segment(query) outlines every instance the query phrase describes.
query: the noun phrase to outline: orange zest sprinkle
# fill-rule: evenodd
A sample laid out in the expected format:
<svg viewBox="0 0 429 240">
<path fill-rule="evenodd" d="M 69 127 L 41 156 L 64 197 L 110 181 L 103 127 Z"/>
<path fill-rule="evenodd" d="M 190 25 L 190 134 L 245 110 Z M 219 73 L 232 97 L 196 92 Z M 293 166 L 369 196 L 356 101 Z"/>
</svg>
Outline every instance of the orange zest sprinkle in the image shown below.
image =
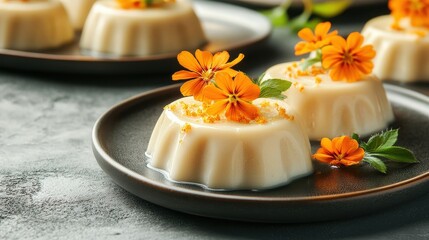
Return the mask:
<svg viewBox="0 0 429 240">
<path fill-rule="evenodd" d="M 172 80 L 190 80 L 183 84 L 180 90 L 184 96 L 194 96 L 195 99 L 201 101 L 204 99 L 203 93 L 203 89 L 210 84 L 218 73 L 226 73 L 232 77 L 238 73 L 231 68 L 240 62 L 245 57 L 241 53 L 237 58 L 230 62 L 228 62 L 230 56 L 228 52 L 224 51 L 213 54 L 207 51 L 202 51 L 198 49 L 195 53 L 195 58 L 189 51 L 183 51 L 177 55 L 178 63 L 188 70 L 182 70 L 175 72 L 172 76 Z"/>
<path fill-rule="evenodd" d="M 330 75 L 333 81 L 345 80 L 352 82 L 359 80 L 365 75 L 371 73 L 373 68 L 372 60 L 375 56 L 375 52 L 371 45 L 362 46 L 364 38 L 359 32 L 353 32 L 348 36 L 347 40 L 339 36 L 334 37 L 332 40 L 332 45 L 327 46 L 322 49 L 322 67 L 330 69 Z"/>
<path fill-rule="evenodd" d="M 192 126 L 188 123 L 186 123 L 182 126 L 181 131 L 183 133 L 188 133 L 192 130 Z"/>
<path fill-rule="evenodd" d="M 347 166 L 355 165 L 360 163 L 363 158 L 365 153 L 364 149 L 359 147 L 359 143 L 354 139 L 353 139 L 348 136 L 342 136 L 340 137 L 336 137 L 331 140 L 327 138 L 323 138 L 321 141 L 321 146 L 313 156 L 313 158 L 321 162 L 327 163 L 331 165 L 338 166 L 342 165 Z"/>
<path fill-rule="evenodd" d="M 392 28 L 397 30 L 401 30 L 400 24 L 400 20 L 409 16 L 411 25 L 417 27 L 429 27 L 429 0 L 389 0 L 388 6 L 394 19 L 394 23 L 392 24 Z"/>
<path fill-rule="evenodd" d="M 211 115 L 219 115 L 224 112 L 227 119 L 233 121 L 247 123 L 255 119 L 259 116 L 259 111 L 257 107 L 250 102 L 259 97 L 260 93 L 260 88 L 249 79 L 244 73 L 240 72 L 236 75 L 234 79 L 227 73 L 222 72 L 215 75 L 215 84 L 208 85 L 204 90 L 204 96 L 205 98 L 214 102 L 212 105 L 207 108 L 207 113 Z"/>
<path fill-rule="evenodd" d="M 152 1 L 144 0 L 116 0 L 116 1 L 120 8 L 127 9 L 136 9 L 140 8 L 141 9 L 151 7 L 158 7 L 168 3 L 173 3 L 176 1 L 174 0 L 150 0 Z"/>
<path fill-rule="evenodd" d="M 304 28 L 298 32 L 298 36 L 304 41 L 297 43 L 295 47 L 295 55 L 300 55 L 308 53 L 321 48 L 325 46 L 330 44 L 332 37 L 338 35 L 338 31 L 334 31 L 329 33 L 331 26 L 331 22 L 324 22 L 318 24 L 315 28 L 314 34 L 310 28 Z"/>
<path fill-rule="evenodd" d="M 280 116 L 288 120 L 294 120 L 294 116 L 287 114 L 286 109 L 282 107 L 277 103 L 275 103 L 276 110 L 277 110 Z"/>
</svg>

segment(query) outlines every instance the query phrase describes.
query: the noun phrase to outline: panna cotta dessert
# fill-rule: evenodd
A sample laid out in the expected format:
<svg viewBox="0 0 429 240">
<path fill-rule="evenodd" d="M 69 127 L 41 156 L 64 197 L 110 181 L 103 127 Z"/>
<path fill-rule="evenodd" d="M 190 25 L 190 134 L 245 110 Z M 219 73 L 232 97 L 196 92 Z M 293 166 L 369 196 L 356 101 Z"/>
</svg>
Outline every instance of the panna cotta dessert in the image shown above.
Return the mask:
<svg viewBox="0 0 429 240">
<path fill-rule="evenodd" d="M 246 124 L 211 117 L 204 114 L 203 103 L 195 100 L 190 96 L 176 101 L 168 105 L 160 116 L 151 136 L 147 151 L 149 166 L 166 172 L 169 179 L 180 182 L 187 182 L 200 184 L 211 189 L 235 190 L 242 189 L 254 190 L 271 188 L 283 185 L 295 179 L 312 173 L 311 152 L 309 141 L 300 121 L 288 105 L 282 101 L 262 98 L 256 99 L 253 103 L 260 111 L 260 119 Z"/>
<path fill-rule="evenodd" d="M 367 22 L 362 30 L 362 34 L 365 38 L 366 44 L 372 44 L 377 52 L 377 55 L 374 60 L 374 68 L 373 73 L 383 80 L 394 80 L 404 82 L 429 81 L 429 45 L 429 16 L 427 12 L 429 11 L 429 2 L 425 1 L 401 1 L 404 3 L 399 3 L 399 1 L 389 1 L 389 8 L 392 10 L 391 15 L 379 16 Z M 410 10 L 406 10 L 407 4 L 413 4 Z"/>
<path fill-rule="evenodd" d="M 269 68 L 265 73 L 263 80 L 274 79 L 282 79 L 291 83 L 292 87 L 285 93 L 286 97 L 285 101 L 294 108 L 305 124 L 307 133 L 311 140 L 317 140 L 356 133 L 365 136 L 387 127 L 394 117 L 382 83 L 372 72 L 373 65 L 372 60 L 376 54 L 371 45 L 363 45 L 364 39 L 360 33 L 354 31 L 346 38 L 339 36 L 337 31 L 329 32 L 331 25 L 328 21 L 317 25 L 314 32 L 308 28 L 302 30 L 297 34 L 303 41 L 297 43 L 295 47 L 295 55 L 310 53 L 309 58 L 296 62 L 282 63 Z"/>
<path fill-rule="evenodd" d="M 83 29 L 84 24 L 92 6 L 97 0 L 60 0 L 63 4 L 66 9 L 70 19 L 74 28 L 74 29 L 79 31 Z"/>
<path fill-rule="evenodd" d="M 333 81 L 329 74 L 319 67 L 310 67 L 308 74 L 300 70 L 299 62 L 291 62 L 276 65 L 268 69 L 265 74 L 265 79 L 275 78 L 286 79 L 292 82 L 292 87 L 287 90 L 285 101 L 297 111 L 303 121 L 308 135 L 311 140 L 319 140 L 324 137 L 332 138 L 341 135 L 349 135 L 356 133 L 366 136 L 374 132 L 386 128 L 393 119 L 392 109 L 387 99 L 384 88 L 380 80 L 375 75 L 369 75 L 359 81 L 352 82 L 340 81 Z"/>
<path fill-rule="evenodd" d="M 74 39 L 74 32 L 65 9 L 60 2 L 52 0 L 29 0 L 25 1 L 13 0 L 0 0 L 0 48 L 19 50 L 40 50 L 44 49 L 55 48 L 70 42 Z"/>
<path fill-rule="evenodd" d="M 205 44 L 206 40 L 201 24 L 193 9 L 192 3 L 188 0 L 157 0 L 151 1 L 153 5 L 145 5 L 138 1 L 134 4 L 128 5 L 127 1 L 102 0 L 95 3 L 88 16 L 82 32 L 80 44 L 81 48 L 92 52 L 110 54 L 118 56 L 134 56 L 138 55 L 142 56 L 166 53 L 176 53 L 182 50 L 189 49 L 195 49 Z"/>
</svg>

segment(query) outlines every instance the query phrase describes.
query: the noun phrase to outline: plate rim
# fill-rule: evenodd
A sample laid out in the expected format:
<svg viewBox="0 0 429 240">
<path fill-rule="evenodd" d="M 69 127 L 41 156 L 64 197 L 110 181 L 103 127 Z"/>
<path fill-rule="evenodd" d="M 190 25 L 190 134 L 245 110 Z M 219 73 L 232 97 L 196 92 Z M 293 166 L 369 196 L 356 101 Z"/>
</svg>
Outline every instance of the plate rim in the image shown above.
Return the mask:
<svg viewBox="0 0 429 240">
<path fill-rule="evenodd" d="M 119 63 L 136 62 L 147 62 L 172 59 L 176 57 L 177 53 L 163 53 L 154 55 L 142 56 L 116 56 L 102 57 L 91 55 L 85 55 L 61 54 L 49 53 L 34 51 L 19 50 L 0 48 L 0 62 L 2 57 L 4 58 L 11 57 L 32 60 L 40 60 L 57 61 L 74 63 L 77 62 L 87 62 L 104 63 L 115 62 Z M 221 49 L 219 48 L 213 49 L 213 51 L 221 51 L 225 50 L 229 51 L 233 51 L 253 45 L 263 41 L 269 37 L 272 32 L 273 28 L 268 19 L 263 16 L 254 10 L 228 3 L 207 1 L 197 0 L 193 0 L 194 9 L 197 15 L 198 15 L 197 9 L 201 7 L 208 8 L 212 6 L 215 6 L 219 8 L 238 9 L 252 15 L 254 17 L 259 17 L 258 21 L 263 22 L 266 26 L 258 34 L 255 38 L 245 41 L 240 44 L 233 45 Z M 79 44 L 75 35 L 74 44 Z M 47 49 L 47 51 L 57 51 L 54 47 L 53 49 Z M 73 43 L 69 43 L 59 48 L 68 46 Z M 200 22 L 204 23 L 204 17 L 202 17 Z M 209 38 L 207 43 L 211 43 Z"/>
<path fill-rule="evenodd" d="M 127 176 L 132 178 L 150 187 L 155 187 L 163 191 L 173 192 L 179 194 L 191 195 L 195 197 L 203 197 L 215 200 L 224 200 L 242 202 L 257 202 L 261 203 L 270 202 L 294 203 L 299 202 L 319 202 L 341 200 L 347 200 L 355 198 L 367 197 L 368 198 L 374 195 L 391 191 L 395 192 L 408 187 L 417 186 L 424 183 L 429 182 L 429 170 L 417 176 L 392 184 L 366 190 L 335 194 L 315 196 L 293 197 L 274 197 L 227 195 L 220 194 L 214 191 L 196 190 L 166 185 L 148 178 L 122 165 L 106 153 L 103 148 L 98 135 L 99 130 L 103 122 L 112 114 L 123 106 L 127 105 L 136 101 L 158 97 L 158 93 L 168 93 L 179 88 L 180 84 L 174 84 L 144 92 L 122 101 L 114 105 L 102 115 L 98 119 L 95 123 L 92 132 L 92 144 L 94 155 L 99 154 L 102 160 L 97 158 L 97 161 L 103 161 Z M 429 103 L 429 97 L 417 92 L 397 86 L 386 83 L 384 83 L 387 92 L 400 93 L 413 97 L 420 101 L 424 101 Z"/>
</svg>

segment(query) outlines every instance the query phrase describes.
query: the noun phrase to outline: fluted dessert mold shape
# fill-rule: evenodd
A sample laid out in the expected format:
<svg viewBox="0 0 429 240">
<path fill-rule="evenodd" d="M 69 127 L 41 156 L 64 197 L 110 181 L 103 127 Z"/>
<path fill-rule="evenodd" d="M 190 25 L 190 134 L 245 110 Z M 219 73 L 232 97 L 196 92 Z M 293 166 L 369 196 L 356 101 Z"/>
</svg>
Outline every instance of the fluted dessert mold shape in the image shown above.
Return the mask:
<svg viewBox="0 0 429 240">
<path fill-rule="evenodd" d="M 0 1 L 0 48 L 19 50 L 39 50 L 59 47 L 60 46 L 72 41 L 74 37 L 74 32 L 65 9 L 59 1 L 44 0 L 39 1 L 31 1 L 27 2 L 15 1 Z"/>
<path fill-rule="evenodd" d="M 284 63 L 273 66 L 267 70 L 264 79 L 277 78 L 284 79 L 293 82 L 292 87 L 284 94 L 288 97 L 284 100 L 300 115 L 310 140 L 319 140 L 324 137 L 332 138 L 343 135 L 349 135 L 356 133 L 365 136 L 385 128 L 392 122 L 394 118 L 391 106 L 387 99 L 385 91 L 381 81 L 373 75 L 366 76 L 364 79 L 355 82 L 337 81 L 333 81 L 327 73 L 317 75 L 317 80 L 315 76 L 289 76 L 289 72 L 292 66 L 298 66 L 297 62 L 293 63 Z"/>
<path fill-rule="evenodd" d="M 66 9 L 74 29 L 79 31 L 83 29 L 84 24 L 92 6 L 97 0 L 60 0 L 63 4 L 65 8 Z"/>
<path fill-rule="evenodd" d="M 402 82 L 429 81 L 429 29 L 421 27 L 412 27 L 408 19 L 401 20 L 400 25 L 404 29 L 399 31 L 391 28 L 393 21 L 393 17 L 389 15 L 374 18 L 366 23 L 362 31 L 366 44 L 372 44 L 377 53 L 374 62 L 374 66 L 373 73 L 383 80 L 394 80 Z M 422 32 L 425 36 L 420 35 Z"/>
<path fill-rule="evenodd" d="M 231 190 L 246 189 L 254 190 L 267 189 L 286 184 L 294 179 L 312 173 L 310 146 L 308 138 L 298 119 L 289 120 L 278 116 L 273 110 L 268 109 L 262 110 L 262 114 L 267 116 L 268 122 L 263 124 L 257 123 L 242 124 L 224 120 L 212 123 L 204 123 L 201 118 L 190 117 L 183 115 L 180 101 L 189 104 L 202 104 L 191 97 L 186 97 L 178 100 L 172 104 L 177 105 L 174 109 L 166 108 L 161 115 L 154 129 L 149 142 L 147 152 L 149 167 L 162 170 L 166 173 L 168 178 L 175 181 L 199 184 L 209 189 L 216 190 Z M 278 104 L 289 112 L 291 109 L 282 101 L 266 99 L 257 99 L 253 103 L 260 107 L 265 104 Z M 190 126 L 189 131 L 182 131 L 186 124 Z"/>
<path fill-rule="evenodd" d="M 83 29 L 80 44 L 81 48 L 94 52 L 110 54 L 122 56 L 133 55 L 152 55 L 166 53 L 177 53 L 183 50 L 192 50 L 202 46 L 206 40 L 201 24 L 193 9 L 192 3 L 187 0 L 178 0 L 174 3 L 165 5 L 161 7 L 157 7 L 141 9 L 120 9 L 114 1 L 108 0 L 96 2 L 90 12 Z"/>
</svg>

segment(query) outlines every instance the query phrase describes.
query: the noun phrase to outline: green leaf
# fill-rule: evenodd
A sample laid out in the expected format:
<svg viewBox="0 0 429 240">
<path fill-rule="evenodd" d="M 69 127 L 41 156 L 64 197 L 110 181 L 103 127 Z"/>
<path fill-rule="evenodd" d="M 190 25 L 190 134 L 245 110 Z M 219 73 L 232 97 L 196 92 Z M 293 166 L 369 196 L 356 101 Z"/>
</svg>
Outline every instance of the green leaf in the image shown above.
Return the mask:
<svg viewBox="0 0 429 240">
<path fill-rule="evenodd" d="M 387 168 L 384 162 L 378 158 L 370 155 L 366 154 L 362 161 L 370 164 L 370 166 L 382 173 L 387 173 Z"/>
<path fill-rule="evenodd" d="M 395 162 L 406 163 L 417 163 L 418 161 L 415 157 L 415 155 L 409 150 L 405 148 L 397 146 L 390 146 L 392 147 L 388 147 L 380 149 L 376 152 L 370 154 L 373 156 L 376 156 L 385 158 Z"/>
<path fill-rule="evenodd" d="M 353 133 L 351 137 L 359 143 L 361 142 L 360 137 L 358 134 L 354 133 Z"/>
<path fill-rule="evenodd" d="M 288 22 L 288 17 L 286 9 L 282 6 L 279 6 L 272 9 L 264 11 L 262 11 L 262 14 L 266 16 L 269 19 L 273 26 L 278 27 L 285 26 Z"/>
<path fill-rule="evenodd" d="M 382 133 L 382 137 L 384 141 L 384 144 L 381 146 L 382 148 L 389 147 L 393 146 L 396 142 L 398 137 L 398 129 L 393 129 L 395 130 L 389 130 L 385 132 Z"/>
<path fill-rule="evenodd" d="M 313 4 L 313 13 L 322 17 L 327 18 L 335 17 L 343 12 L 351 5 L 352 1 L 350 0 L 334 0 L 330 1 L 326 1 L 318 3 Z"/>
<path fill-rule="evenodd" d="M 263 98 L 273 98 L 284 99 L 284 96 L 281 94 L 288 89 L 289 89 L 292 83 L 286 80 L 278 79 L 268 79 L 268 80 L 262 82 L 260 85 L 261 92 L 259 97 Z"/>
<path fill-rule="evenodd" d="M 253 80 L 253 81 L 255 84 L 260 85 L 261 85 L 262 80 L 266 74 L 264 71 L 256 80 L 257 81 Z"/>
<path fill-rule="evenodd" d="M 398 129 L 394 129 L 396 130 L 390 130 L 376 134 L 371 137 L 366 144 L 365 150 L 369 152 L 376 152 L 380 149 L 389 147 L 393 146 L 396 142 L 398 137 Z"/>
<path fill-rule="evenodd" d="M 300 64 L 301 69 L 304 71 L 309 67 L 321 61 L 320 60 L 319 58 L 308 58 L 306 59 L 301 63 Z"/>
</svg>

